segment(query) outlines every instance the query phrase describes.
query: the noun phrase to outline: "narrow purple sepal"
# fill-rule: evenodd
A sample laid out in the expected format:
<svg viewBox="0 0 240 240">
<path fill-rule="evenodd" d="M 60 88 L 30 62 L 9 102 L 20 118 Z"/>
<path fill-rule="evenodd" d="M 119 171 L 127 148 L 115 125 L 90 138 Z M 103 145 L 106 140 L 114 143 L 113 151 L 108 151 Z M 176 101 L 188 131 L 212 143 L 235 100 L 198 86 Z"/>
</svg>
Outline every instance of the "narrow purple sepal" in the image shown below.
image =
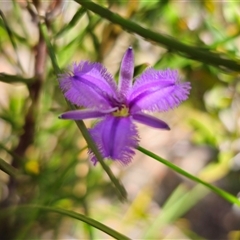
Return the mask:
<svg viewBox="0 0 240 240">
<path fill-rule="evenodd" d="M 119 81 L 118 85 L 119 89 L 119 91 L 123 96 L 127 96 L 127 94 L 132 86 L 133 75 L 134 71 L 134 56 L 133 52 L 132 47 L 129 47 L 127 51 L 125 53 L 122 60 L 120 70 Z"/>
<path fill-rule="evenodd" d="M 60 86 L 65 96 L 71 103 L 88 108 L 94 108 L 105 109 L 111 107 L 111 102 L 109 99 L 116 97 L 117 90 L 117 86 L 111 74 L 107 72 L 106 68 L 99 63 L 92 63 L 87 61 L 83 61 L 78 64 L 74 64 L 72 68 L 72 72 L 69 74 L 63 74 L 59 76 Z"/>
<path fill-rule="evenodd" d="M 132 114 L 134 115 L 132 116 L 134 120 L 142 124 L 144 124 L 151 127 L 167 130 L 170 130 L 170 126 L 169 128 L 168 124 L 161 120 L 157 118 L 147 114 L 143 113 L 134 113 L 136 114 Z"/>
<path fill-rule="evenodd" d="M 184 83 L 180 83 L 179 78 L 177 71 L 172 70 L 158 71 L 150 68 L 137 78 L 135 83 L 131 91 L 128 99 L 130 108 L 132 113 L 138 112 L 143 110 L 156 111 L 166 111 L 171 109 L 179 105 L 183 101 L 187 99 L 189 94 L 190 88 L 190 83 L 186 82 Z"/>
<path fill-rule="evenodd" d="M 90 129 L 90 133 L 97 145 L 100 151 L 104 158 L 110 158 L 110 159 L 122 162 L 124 165 L 130 162 L 134 154 L 134 150 L 138 145 L 139 139 L 137 130 L 130 117 L 115 117 L 108 114 L 105 119 L 96 124 L 96 126 L 92 129 Z M 91 159 L 95 164 L 97 160 L 93 153 L 91 153 Z"/>
<path fill-rule="evenodd" d="M 69 111 L 64 113 L 59 116 L 60 119 L 66 119 L 79 120 L 95 118 L 102 117 L 106 115 L 107 111 L 94 110 L 90 109 L 84 109 L 80 110 L 75 110 Z M 111 109 L 111 111 L 114 111 L 116 109 Z"/>
</svg>

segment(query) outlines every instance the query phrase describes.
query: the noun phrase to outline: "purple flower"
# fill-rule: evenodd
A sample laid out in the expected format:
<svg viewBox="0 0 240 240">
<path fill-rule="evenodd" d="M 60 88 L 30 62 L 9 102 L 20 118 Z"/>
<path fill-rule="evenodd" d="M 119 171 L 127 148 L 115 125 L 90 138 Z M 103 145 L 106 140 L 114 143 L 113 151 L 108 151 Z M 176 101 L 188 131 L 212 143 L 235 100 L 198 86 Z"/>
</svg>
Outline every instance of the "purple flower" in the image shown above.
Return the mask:
<svg viewBox="0 0 240 240">
<path fill-rule="evenodd" d="M 170 130 L 169 126 L 163 121 L 145 113 L 142 111 L 166 111 L 175 107 L 188 98 L 190 87 L 190 82 L 180 83 L 177 71 L 171 70 L 167 70 L 161 71 L 150 68 L 137 77 L 133 85 L 134 59 L 133 51 L 130 46 L 124 55 L 121 63 L 119 80 L 117 85 L 112 76 L 108 73 L 106 68 L 99 63 L 93 63 L 86 61 L 73 64 L 71 73 L 60 75 L 60 86 L 66 98 L 72 103 L 78 106 L 84 107 L 85 109 L 70 111 L 63 113 L 59 118 L 66 119 L 80 120 L 94 118 L 101 118 L 89 132 L 96 143 L 103 157 L 120 161 L 125 164 L 130 162 L 134 154 L 134 149 L 138 146 L 139 138 L 137 129 L 134 121 L 159 129 Z M 97 160 L 90 149 L 91 160 L 96 164 Z"/>
</svg>

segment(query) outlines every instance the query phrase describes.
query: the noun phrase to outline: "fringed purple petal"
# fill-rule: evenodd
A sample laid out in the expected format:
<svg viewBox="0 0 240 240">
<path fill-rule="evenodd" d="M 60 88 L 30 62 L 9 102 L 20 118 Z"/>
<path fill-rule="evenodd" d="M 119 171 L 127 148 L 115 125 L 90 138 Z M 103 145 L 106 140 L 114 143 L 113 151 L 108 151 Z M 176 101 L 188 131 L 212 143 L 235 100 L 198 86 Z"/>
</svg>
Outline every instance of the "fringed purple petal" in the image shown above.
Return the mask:
<svg viewBox="0 0 240 240">
<path fill-rule="evenodd" d="M 137 78 L 135 83 L 132 89 L 128 99 L 130 108 L 132 113 L 138 112 L 142 110 L 157 111 L 166 111 L 175 107 L 188 98 L 189 92 L 191 87 L 189 82 L 181 83 L 179 81 L 179 77 L 177 71 L 172 70 L 158 71 L 150 68 Z"/>
<path fill-rule="evenodd" d="M 142 113 L 134 113 L 136 114 L 132 114 L 134 115 L 132 116 L 134 120 L 140 123 L 147 125 L 151 127 L 167 130 L 170 130 L 169 126 L 163 121 L 157 118 L 150 115 L 149 115 Z"/>
<path fill-rule="evenodd" d="M 139 139 L 137 130 L 130 117 L 115 117 L 109 114 L 104 120 L 96 124 L 94 128 L 90 129 L 90 133 L 97 145 L 101 153 L 104 158 L 109 158 L 113 160 L 119 161 L 124 164 L 126 164 L 130 162 L 134 154 L 134 150 L 138 145 Z M 96 164 L 97 160 L 93 153 L 90 150 L 91 156 L 91 160 Z"/>
<path fill-rule="evenodd" d="M 119 91 L 122 95 L 126 97 L 127 95 L 127 94 L 132 86 L 133 75 L 134 71 L 134 56 L 133 52 L 132 47 L 129 47 L 127 51 L 125 53 L 122 60 L 120 70 L 119 81 L 118 85 L 119 89 Z"/>
<path fill-rule="evenodd" d="M 113 108 L 105 111 L 103 110 L 95 110 L 89 109 L 75 110 L 69 111 L 64 113 L 59 116 L 60 119 L 65 119 L 80 120 L 94 118 L 102 117 L 106 115 L 106 114 L 114 111 L 118 108 Z"/>
<path fill-rule="evenodd" d="M 92 63 L 85 61 L 83 61 L 78 64 L 74 64 L 72 70 L 71 74 L 64 74 L 59 76 L 60 86 L 65 96 L 71 103 L 81 106 L 89 108 L 93 108 L 104 109 L 111 107 L 111 98 L 116 97 L 117 89 L 116 84 L 111 75 L 107 71 L 105 67 L 98 63 Z"/>
</svg>

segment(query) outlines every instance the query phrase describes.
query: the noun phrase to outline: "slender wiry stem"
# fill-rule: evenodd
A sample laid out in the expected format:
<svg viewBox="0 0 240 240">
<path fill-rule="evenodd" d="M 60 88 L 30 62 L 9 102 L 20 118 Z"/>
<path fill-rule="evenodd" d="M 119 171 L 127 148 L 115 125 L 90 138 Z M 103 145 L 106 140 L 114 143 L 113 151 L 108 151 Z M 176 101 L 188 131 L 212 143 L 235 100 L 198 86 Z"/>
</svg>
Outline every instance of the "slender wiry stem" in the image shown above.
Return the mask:
<svg viewBox="0 0 240 240">
<path fill-rule="evenodd" d="M 87 143 L 89 148 L 92 150 L 96 157 L 98 161 L 111 180 L 114 185 L 121 200 L 125 200 L 127 196 L 127 193 L 124 187 L 121 183 L 114 175 L 111 170 L 105 163 L 95 143 L 92 139 L 83 121 L 79 120 L 75 121 L 78 127 Z M 40 26 L 40 28 L 46 42 L 50 58 L 51 58 L 52 64 L 56 75 L 60 74 L 61 72 L 60 68 L 59 68 L 55 54 L 52 46 L 48 37 L 48 34 L 46 24 L 42 23 Z M 68 102 L 70 108 L 75 109 L 75 108 L 72 104 Z"/>
<path fill-rule="evenodd" d="M 206 187 L 228 201 L 239 206 L 240 206 L 240 202 L 238 198 L 237 198 L 231 194 L 219 188 L 214 186 L 189 173 L 170 162 L 164 159 L 148 150 L 140 146 L 138 148 L 139 151 L 152 158 L 162 163 L 171 169 L 180 174 L 197 183 L 199 183 L 204 186 Z"/>
<path fill-rule="evenodd" d="M 99 5 L 87 0 L 74 0 L 85 8 L 114 23 L 119 25 L 123 28 L 130 32 L 136 33 L 144 38 L 155 42 L 176 53 L 188 58 L 202 62 L 208 64 L 219 67 L 224 68 L 235 71 L 240 71 L 240 62 L 229 59 L 228 57 L 222 54 L 203 49 L 185 44 L 169 36 L 154 32 L 143 27 L 131 21 L 126 19 L 115 13 Z"/>
</svg>

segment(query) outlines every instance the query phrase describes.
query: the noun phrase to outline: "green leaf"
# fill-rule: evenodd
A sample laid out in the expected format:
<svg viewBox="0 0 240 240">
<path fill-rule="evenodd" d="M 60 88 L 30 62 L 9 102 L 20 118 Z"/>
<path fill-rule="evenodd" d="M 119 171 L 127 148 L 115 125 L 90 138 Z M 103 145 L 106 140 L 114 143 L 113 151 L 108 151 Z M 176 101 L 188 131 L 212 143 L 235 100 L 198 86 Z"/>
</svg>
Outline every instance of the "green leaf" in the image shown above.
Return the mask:
<svg viewBox="0 0 240 240">
<path fill-rule="evenodd" d="M 172 163 L 149 151 L 139 146 L 138 149 L 139 151 L 152 158 L 162 163 L 170 168 L 176 172 L 194 181 L 203 185 L 212 191 L 228 201 L 237 205 L 240 206 L 240 201 L 236 197 L 225 191 L 212 185 L 185 171 Z"/>
<path fill-rule="evenodd" d="M 124 240 L 131 240 L 128 237 L 103 224 L 97 221 L 82 214 L 77 213 L 73 211 L 65 210 L 60 208 L 43 206 L 35 205 L 21 205 L 23 206 L 18 206 L 16 210 L 33 209 L 37 209 L 48 212 L 53 212 L 58 213 L 62 215 L 77 219 L 78 220 L 86 223 L 97 229 L 101 230 L 101 231 L 106 233 L 111 236 L 115 239 Z"/>
<path fill-rule="evenodd" d="M 85 13 L 86 11 L 86 9 L 82 8 L 80 8 L 75 14 L 69 23 L 64 26 L 56 35 L 55 37 L 56 39 L 60 37 L 65 34 L 75 26 Z"/>
<path fill-rule="evenodd" d="M 54 49 L 52 45 L 48 36 L 48 31 L 46 25 L 44 23 L 40 23 L 39 27 L 40 27 L 41 32 L 43 36 L 47 46 L 50 58 L 52 62 L 52 65 L 56 75 L 60 74 L 61 72 L 61 71 L 58 64 Z"/>
<path fill-rule="evenodd" d="M 160 231 L 163 226 L 172 223 L 178 219 L 195 205 L 203 198 L 209 193 L 209 190 L 205 188 L 201 185 L 199 184 L 194 187 L 191 189 L 187 188 L 185 185 L 181 184 L 174 191 L 169 197 L 164 204 L 160 212 L 153 222 L 147 230 L 144 236 L 144 239 L 151 239 Z"/>
<path fill-rule="evenodd" d="M 7 21 L 2 11 L 0 9 L 0 15 L 2 19 L 3 23 L 3 25 L 5 28 L 9 37 L 11 43 L 15 52 L 15 53 L 17 60 L 18 65 L 22 72 L 24 73 L 24 72 L 21 62 L 19 58 L 19 56 L 17 52 L 17 46 L 15 41 L 13 32 L 9 26 Z"/>
</svg>

